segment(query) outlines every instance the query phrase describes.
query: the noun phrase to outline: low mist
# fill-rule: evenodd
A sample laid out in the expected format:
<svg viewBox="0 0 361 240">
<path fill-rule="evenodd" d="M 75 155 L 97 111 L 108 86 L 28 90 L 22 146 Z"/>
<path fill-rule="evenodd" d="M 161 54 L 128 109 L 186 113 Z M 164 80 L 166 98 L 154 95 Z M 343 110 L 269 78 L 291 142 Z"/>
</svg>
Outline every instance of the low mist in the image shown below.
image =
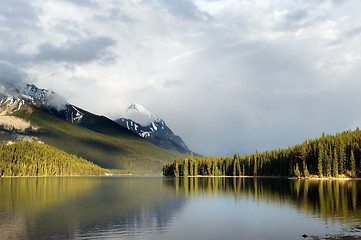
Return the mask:
<svg viewBox="0 0 361 240">
<path fill-rule="evenodd" d="M 61 110 L 65 108 L 67 102 L 63 97 L 55 93 L 56 92 L 40 89 L 34 85 L 35 87 L 30 89 L 32 90 L 27 89 L 32 82 L 29 77 L 26 73 L 20 70 L 16 66 L 6 63 L 0 63 L 0 97 L 9 96 L 14 96 L 21 97 L 21 93 L 25 93 L 37 100 L 40 100 L 41 97 L 45 95 L 46 105 L 57 110 Z"/>
</svg>

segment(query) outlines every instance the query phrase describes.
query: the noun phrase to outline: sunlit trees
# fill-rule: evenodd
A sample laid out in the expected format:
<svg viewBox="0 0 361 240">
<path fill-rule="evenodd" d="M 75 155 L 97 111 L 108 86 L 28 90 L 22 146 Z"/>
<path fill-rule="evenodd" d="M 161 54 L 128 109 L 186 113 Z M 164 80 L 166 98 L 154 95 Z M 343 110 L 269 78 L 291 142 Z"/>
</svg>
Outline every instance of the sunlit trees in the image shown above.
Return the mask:
<svg viewBox="0 0 361 240">
<path fill-rule="evenodd" d="M 322 142 L 321 141 L 318 145 L 318 167 L 317 165 L 318 172 L 317 172 L 319 177 L 322 177 L 323 175 L 323 167 L 325 159 L 324 150 Z"/>
<path fill-rule="evenodd" d="M 300 172 L 298 163 L 297 162 L 294 170 L 294 176 L 299 177 L 301 176 L 301 173 Z"/>
<path fill-rule="evenodd" d="M 31 142 L 20 142 L 12 144 L 0 144 L 0 176 L 47 176 L 78 175 L 104 175 L 107 171 L 92 163 L 81 158 L 66 153 L 48 145 Z"/>
<path fill-rule="evenodd" d="M 164 175 L 181 176 L 191 175 L 220 176 L 286 176 L 307 177 L 311 175 L 316 175 L 320 177 L 337 177 L 340 175 L 357 176 L 358 168 L 361 168 L 361 151 L 359 146 L 361 146 L 361 132 L 358 128 L 354 131 L 347 131 L 334 135 L 336 136 L 322 134 L 322 138 L 308 140 L 301 144 L 285 149 L 279 149 L 271 151 L 261 152 L 256 151 L 255 154 L 242 156 L 235 153 L 233 157 L 194 157 L 193 155 L 186 159 L 179 159 L 172 163 L 165 165 L 163 171 Z M 180 165 L 183 165 L 182 171 L 178 170 Z"/>
<path fill-rule="evenodd" d="M 356 163 L 353 150 L 351 150 L 350 161 L 351 175 L 354 176 L 355 176 L 356 172 Z"/>
<path fill-rule="evenodd" d="M 332 163 L 332 176 L 337 177 L 338 177 L 338 161 L 339 163 L 338 157 L 337 150 L 338 149 L 334 148 L 334 151 Z"/>
<path fill-rule="evenodd" d="M 346 163 L 346 147 L 343 139 L 341 138 L 339 150 L 339 170 L 340 174 L 344 174 L 345 173 Z"/>
</svg>

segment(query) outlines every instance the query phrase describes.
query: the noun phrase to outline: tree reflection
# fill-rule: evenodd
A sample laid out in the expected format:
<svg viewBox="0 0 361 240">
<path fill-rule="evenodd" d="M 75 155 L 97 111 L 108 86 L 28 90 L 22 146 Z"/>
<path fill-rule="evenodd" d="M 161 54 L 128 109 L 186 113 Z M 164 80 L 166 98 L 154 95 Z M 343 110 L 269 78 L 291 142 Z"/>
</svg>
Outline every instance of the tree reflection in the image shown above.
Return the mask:
<svg viewBox="0 0 361 240">
<path fill-rule="evenodd" d="M 193 197 L 197 195 L 205 194 L 209 196 L 228 195 L 234 196 L 237 199 L 247 198 L 256 201 L 268 202 L 274 204 L 286 204 L 297 207 L 301 211 L 307 214 L 315 214 L 321 217 L 326 221 L 337 218 L 341 221 L 359 220 L 361 217 L 361 197 L 358 196 L 361 191 L 361 182 L 354 180 L 294 180 L 271 178 L 243 178 L 205 177 L 193 177 L 189 178 L 181 178 L 167 179 L 164 181 L 165 185 L 175 190 L 178 195 L 184 194 L 186 196 Z"/>
<path fill-rule="evenodd" d="M 86 238 L 109 232 L 115 235 L 132 235 L 143 229 L 160 231 L 165 227 L 172 215 L 176 213 L 184 205 L 184 198 L 177 199 L 174 192 L 163 186 L 162 178 L 102 177 L 62 177 L 58 178 L 8 178 L 0 179 L 0 234 L 0 239 L 65 239 Z"/>
</svg>

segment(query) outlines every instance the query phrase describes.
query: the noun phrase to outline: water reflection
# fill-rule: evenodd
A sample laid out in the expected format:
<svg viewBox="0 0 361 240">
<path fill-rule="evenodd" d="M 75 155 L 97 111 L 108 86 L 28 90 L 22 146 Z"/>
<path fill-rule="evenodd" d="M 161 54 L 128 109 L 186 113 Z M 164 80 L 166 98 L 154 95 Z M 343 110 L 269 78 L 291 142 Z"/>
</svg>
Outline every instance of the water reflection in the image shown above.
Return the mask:
<svg viewBox="0 0 361 240">
<path fill-rule="evenodd" d="M 294 207 L 307 214 L 315 214 L 321 217 L 326 221 L 330 220 L 347 221 L 355 221 L 360 223 L 361 215 L 361 181 L 345 180 L 295 180 L 271 178 L 227 178 L 217 177 L 213 178 L 177 178 L 164 180 L 165 186 L 174 190 L 177 194 L 192 198 L 201 195 L 213 196 L 226 195 L 231 196 L 239 200 L 243 198 L 250 199 L 259 202 L 284 205 L 285 204 Z"/>
<path fill-rule="evenodd" d="M 84 178 L 72 179 L 74 178 L 5 178 L 0 180 L 0 229 L 1 234 L 0 239 L 31 239 L 31 234 L 30 229 L 37 229 L 38 232 L 47 227 L 39 228 L 34 225 L 38 215 L 42 214 L 67 200 L 75 199 L 85 193 L 90 191 L 98 185 L 96 182 L 90 182 Z"/>
<path fill-rule="evenodd" d="M 321 181 L 253 178 L 171 178 L 149 177 L 63 177 L 61 178 L 0 178 L 0 239 L 120 239 L 216 239 L 220 236 L 228 236 L 232 240 L 241 234 L 249 239 L 263 239 L 266 235 L 268 239 L 298 239 L 303 232 L 298 229 L 292 229 L 292 225 L 305 229 L 316 234 L 324 233 L 333 224 L 352 227 L 361 225 L 361 196 L 361 181 Z M 262 234 L 259 226 L 268 231 Z"/>
<path fill-rule="evenodd" d="M 176 199 L 174 192 L 163 188 L 163 183 L 161 178 L 135 178 L 125 178 L 78 177 L 74 178 L 14 178 L 0 179 L 0 239 L 71 239 L 91 237 L 95 232 L 98 237 L 102 234 L 106 236 L 110 231 L 115 235 L 134 235 L 145 229 L 150 230 L 155 229 L 161 231 L 166 225 L 168 220 L 172 218 L 172 214 L 180 209 L 185 200 Z"/>
</svg>

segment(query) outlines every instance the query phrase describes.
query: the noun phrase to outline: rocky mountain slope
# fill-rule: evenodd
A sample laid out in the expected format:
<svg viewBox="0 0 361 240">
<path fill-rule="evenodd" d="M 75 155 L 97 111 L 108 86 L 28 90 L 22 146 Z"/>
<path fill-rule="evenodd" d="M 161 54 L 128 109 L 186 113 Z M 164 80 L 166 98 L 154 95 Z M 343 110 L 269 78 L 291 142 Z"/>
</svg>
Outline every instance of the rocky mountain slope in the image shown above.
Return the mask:
<svg viewBox="0 0 361 240">
<path fill-rule="evenodd" d="M 172 130 L 166 125 L 165 121 L 160 118 L 156 114 L 152 113 L 140 104 L 135 103 L 127 108 L 124 118 L 120 118 L 115 120 L 116 122 L 125 128 L 137 134 L 148 141 L 156 145 L 165 149 L 177 151 L 183 153 L 191 153 L 188 147 L 180 137 L 174 134 Z"/>
</svg>

